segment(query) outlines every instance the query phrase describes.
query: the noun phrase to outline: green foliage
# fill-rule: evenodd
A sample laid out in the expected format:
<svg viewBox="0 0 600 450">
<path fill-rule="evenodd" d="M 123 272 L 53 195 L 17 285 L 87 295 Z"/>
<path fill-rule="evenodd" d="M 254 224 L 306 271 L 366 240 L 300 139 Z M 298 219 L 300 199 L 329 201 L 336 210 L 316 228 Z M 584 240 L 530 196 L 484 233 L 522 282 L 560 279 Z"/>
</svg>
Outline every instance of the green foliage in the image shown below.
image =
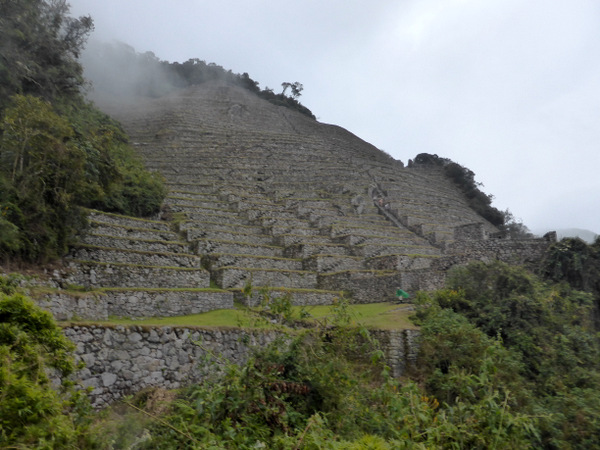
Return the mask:
<svg viewBox="0 0 600 450">
<path fill-rule="evenodd" d="M 85 220 L 81 206 L 85 206 L 132 215 L 148 215 L 157 212 L 166 192 L 160 176 L 146 171 L 129 146 L 125 135 L 115 122 L 83 103 L 73 102 L 62 106 L 64 113 L 59 115 L 50 104 L 36 97 L 17 95 L 13 97 L 13 105 L 5 110 L 0 123 L 0 182 L 3 188 L 0 194 L 0 250 L 5 257 L 14 256 L 33 261 L 44 261 L 64 254 L 73 234 L 84 226 Z"/>
<path fill-rule="evenodd" d="M 531 416 L 514 412 L 511 397 L 502 378 L 496 375 L 497 368 L 508 360 L 505 350 L 479 331 L 479 345 L 472 363 L 473 373 L 451 369 L 448 380 L 456 384 L 452 401 L 442 403 L 410 381 L 403 385 L 388 376 L 388 368 L 382 364 L 382 353 L 377 343 L 363 327 L 347 327 L 349 321 L 347 304 L 340 300 L 332 321 L 322 322 L 314 329 L 282 337 L 269 346 L 255 350 L 251 358 L 242 367 L 229 364 L 217 355 L 207 356 L 204 382 L 183 391 L 171 405 L 169 414 L 156 418 L 149 427 L 150 438 L 142 443 L 140 448 L 193 448 L 352 449 L 447 448 L 528 448 L 538 443 L 536 423 Z M 478 331 L 471 326 L 470 335 L 475 336 Z"/>
<path fill-rule="evenodd" d="M 0 60 L 0 260 L 7 261 L 12 258 L 37 262 L 63 256 L 74 233 L 85 225 L 82 206 L 135 215 L 149 215 L 157 212 L 165 194 L 162 178 L 146 171 L 136 157 L 119 125 L 83 101 L 81 90 L 83 84 L 82 69 L 77 60 L 87 35 L 93 26 L 90 17 L 75 19 L 68 16 L 69 5 L 63 0 L 48 0 L 1 2 L 0 7 L 0 48 L 3 56 Z"/>
<path fill-rule="evenodd" d="M 76 369 L 71 353 L 75 346 L 64 337 L 50 314 L 38 308 L 27 298 L 16 291 L 14 280 L 2 278 L 0 299 L 0 447 L 23 448 L 78 448 L 87 422 L 85 415 L 89 413 L 85 398 L 74 392 L 66 378 Z M 59 376 L 63 382 L 60 388 L 52 388 L 49 372 Z"/>
<path fill-rule="evenodd" d="M 50 100 L 63 95 L 77 96 L 83 83 L 82 69 L 77 60 L 87 36 L 93 28 L 93 23 L 90 17 L 72 18 L 68 16 L 69 5 L 63 0 L 0 1 L 0 49 L 2 56 L 0 60 L 0 111 L 4 109 L 13 94 L 30 94 Z"/>
<path fill-rule="evenodd" d="M 551 246 L 546 253 L 541 265 L 541 272 L 542 276 L 553 281 L 558 282 L 564 281 L 570 284 L 573 288 L 582 290 L 593 293 L 600 300 L 600 237 L 592 244 L 587 244 L 582 240 L 578 238 L 565 238 Z"/>
<path fill-rule="evenodd" d="M 433 393 L 446 400 L 458 395 L 462 389 L 456 374 L 476 374 L 489 355 L 493 356 L 490 367 L 494 370 L 487 375 L 489 388 L 505 394 L 509 404 L 519 413 L 537 417 L 535 430 L 544 448 L 588 448 L 596 445 L 600 422 L 599 396 L 596 388 L 600 380 L 600 338 L 594 329 L 591 314 L 594 305 L 591 295 L 576 291 L 565 285 L 546 285 L 525 270 L 500 263 L 488 264 L 476 263 L 454 271 L 449 278 L 447 290 L 439 291 L 432 296 L 420 295 L 421 306 L 417 315 L 422 325 L 423 343 L 418 375 Z M 471 388 L 468 392 L 477 393 Z"/>
<path fill-rule="evenodd" d="M 13 98 L 13 105 L 6 110 L 0 122 L 1 137 L 0 142 L 0 178 L 4 188 L 0 194 L 0 205 L 3 215 L 3 232 L 0 247 L 5 251 L 18 251 L 32 260 L 43 260 L 61 255 L 66 250 L 70 235 L 84 224 L 81 211 L 74 202 L 74 195 L 84 185 L 84 168 L 85 156 L 72 140 L 73 132 L 67 120 L 55 113 L 49 103 L 35 97 L 18 95 Z"/>
</svg>

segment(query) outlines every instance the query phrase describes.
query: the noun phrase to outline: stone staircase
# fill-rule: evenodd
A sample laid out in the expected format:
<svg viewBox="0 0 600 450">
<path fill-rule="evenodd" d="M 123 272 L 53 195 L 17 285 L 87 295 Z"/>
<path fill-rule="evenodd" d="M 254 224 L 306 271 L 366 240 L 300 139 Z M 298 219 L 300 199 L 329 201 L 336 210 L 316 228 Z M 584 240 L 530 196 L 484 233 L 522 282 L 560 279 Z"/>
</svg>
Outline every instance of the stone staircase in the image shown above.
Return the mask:
<svg viewBox="0 0 600 450">
<path fill-rule="evenodd" d="M 498 231 L 469 208 L 467 201 L 451 182 L 433 171 L 409 168 L 339 127 L 321 124 L 305 116 L 268 103 L 241 89 L 216 82 L 208 83 L 158 99 L 141 101 L 130 105 L 105 105 L 105 109 L 122 122 L 148 168 L 164 175 L 169 191 L 160 221 L 142 220 L 92 212 L 90 228 L 68 257 L 74 283 L 105 289 L 114 315 L 132 315 L 136 307 L 146 315 L 161 315 L 194 310 L 232 307 L 234 297 L 249 302 L 241 293 L 244 287 L 264 288 L 276 295 L 290 294 L 296 304 L 329 304 L 343 291 L 356 302 L 394 301 L 397 286 L 409 292 L 440 287 L 449 263 L 443 263 L 446 246 L 455 246 L 455 229 L 477 223 L 486 234 Z M 134 306 L 140 303 L 154 305 L 155 311 Z M 386 208 L 378 204 L 379 197 L 385 200 Z"/>
<path fill-rule="evenodd" d="M 64 282 L 85 287 L 101 293 L 97 299 L 105 304 L 105 317 L 89 317 L 96 319 L 105 319 L 111 316 L 125 316 L 134 318 L 194 314 L 225 307 L 233 307 L 233 297 L 231 293 L 210 288 L 210 273 L 202 267 L 202 258 L 193 253 L 189 242 L 181 240 L 178 234 L 170 230 L 169 224 L 163 221 L 145 220 L 90 210 L 88 230 L 81 235 L 79 243 L 73 247 L 65 259 L 68 274 Z"/>
</svg>

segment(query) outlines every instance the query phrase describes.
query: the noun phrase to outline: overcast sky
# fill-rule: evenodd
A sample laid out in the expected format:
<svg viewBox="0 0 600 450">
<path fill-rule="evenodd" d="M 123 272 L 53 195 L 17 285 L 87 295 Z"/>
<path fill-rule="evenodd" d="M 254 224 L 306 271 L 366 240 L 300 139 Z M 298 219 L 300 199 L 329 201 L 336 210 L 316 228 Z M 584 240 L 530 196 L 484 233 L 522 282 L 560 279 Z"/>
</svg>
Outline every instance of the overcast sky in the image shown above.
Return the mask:
<svg viewBox="0 0 600 450">
<path fill-rule="evenodd" d="M 301 101 L 323 122 L 340 125 L 405 163 L 422 151 L 446 157 L 474 171 L 485 192 L 495 197 L 493 205 L 502 210 L 508 209 L 534 232 L 573 227 L 600 232 L 600 4 L 599 0 L 128 0 L 69 0 L 72 16 L 91 15 L 95 23 L 94 37 L 105 41 L 118 40 L 133 46 L 138 52 L 152 51 L 162 60 L 183 62 L 193 57 L 212 62 L 238 73 L 246 72 L 263 87 L 270 87 L 279 92 L 283 81 L 304 83 Z"/>
</svg>

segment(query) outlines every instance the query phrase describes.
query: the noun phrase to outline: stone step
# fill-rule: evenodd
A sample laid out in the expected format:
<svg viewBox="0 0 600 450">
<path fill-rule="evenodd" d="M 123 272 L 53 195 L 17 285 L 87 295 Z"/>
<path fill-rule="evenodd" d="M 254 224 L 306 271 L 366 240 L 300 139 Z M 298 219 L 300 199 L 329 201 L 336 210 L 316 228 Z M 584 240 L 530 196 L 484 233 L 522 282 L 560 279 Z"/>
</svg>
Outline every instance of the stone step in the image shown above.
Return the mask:
<svg viewBox="0 0 600 450">
<path fill-rule="evenodd" d="M 168 253 L 146 252 L 135 250 L 126 250 L 93 246 L 81 244 L 77 244 L 71 248 L 69 253 L 66 259 L 123 263 L 138 265 L 156 266 L 179 267 L 197 268 L 201 267 L 201 258 L 195 255 L 179 253 Z"/>
<path fill-rule="evenodd" d="M 307 236 L 317 236 L 321 235 L 321 230 L 317 228 L 313 228 L 296 226 L 292 223 L 286 223 L 285 225 L 279 224 L 274 224 L 265 228 L 265 233 L 275 237 L 283 235 Z"/>
<path fill-rule="evenodd" d="M 268 201 L 263 197 L 251 199 L 245 198 L 247 199 L 241 200 L 238 197 L 233 206 L 235 210 L 240 211 L 247 212 L 256 210 L 263 211 L 269 211 L 288 212 L 288 209 L 284 205 L 275 203 Z M 234 198 L 234 195 L 230 196 Z"/>
<path fill-rule="evenodd" d="M 166 185 L 170 192 L 184 192 L 196 194 L 214 194 L 218 192 L 218 188 L 212 183 L 208 182 L 204 183 L 190 182 L 186 183 L 179 181 L 171 181 L 167 180 Z"/>
<path fill-rule="evenodd" d="M 363 264 L 363 258 L 343 255 L 325 255 L 315 254 L 303 260 L 303 270 L 309 270 L 320 273 L 327 272 L 334 272 L 346 270 L 360 270 L 365 268 Z"/>
<path fill-rule="evenodd" d="M 190 241 L 194 239 L 193 236 L 204 231 L 211 232 L 221 232 L 238 233 L 252 235 L 261 235 L 266 233 L 262 226 L 250 225 L 243 225 L 227 223 L 222 223 L 199 221 L 190 222 L 183 222 L 178 228 L 187 235 L 187 240 Z"/>
<path fill-rule="evenodd" d="M 257 224 L 265 229 L 278 228 L 285 228 L 289 229 L 298 228 L 313 228 L 309 221 L 303 220 L 298 218 L 266 217 L 257 220 Z"/>
<path fill-rule="evenodd" d="M 442 257 L 435 255 L 426 256 L 422 255 L 384 255 L 365 260 L 365 264 L 366 268 L 378 270 L 396 270 L 401 271 L 422 269 L 426 269 L 431 267 L 433 263 L 440 259 Z"/>
<path fill-rule="evenodd" d="M 210 230 L 197 228 L 187 229 L 187 238 L 191 241 L 200 239 L 224 241 L 228 241 L 242 243 L 246 243 L 258 245 L 274 245 L 274 238 L 271 236 L 263 234 L 247 234 L 228 231 Z"/>
<path fill-rule="evenodd" d="M 284 234 L 276 237 L 275 242 L 282 247 L 286 247 L 297 244 L 315 244 L 313 245 L 325 244 L 338 243 L 333 241 L 328 236 L 324 236 L 314 235 L 310 236 L 300 235 Z"/>
<path fill-rule="evenodd" d="M 103 295 L 101 300 L 107 303 L 108 314 L 112 316 L 133 318 L 156 317 L 169 317 L 202 313 L 217 309 L 233 309 L 233 293 L 225 291 L 212 289 L 125 289 L 111 288 L 102 290 Z"/>
<path fill-rule="evenodd" d="M 295 244 L 285 248 L 284 256 L 291 258 L 304 259 L 316 254 L 327 255 L 349 255 L 349 250 L 346 246 L 338 244 L 319 244 L 301 243 L 299 244 Z M 353 255 L 357 257 L 361 255 Z"/>
<path fill-rule="evenodd" d="M 98 235 L 102 235 L 126 238 L 148 240 L 178 241 L 180 236 L 176 233 L 171 231 L 158 230 L 145 228 L 136 228 L 128 226 L 98 222 L 94 221 L 89 221 L 89 227 L 86 232 Z"/>
<path fill-rule="evenodd" d="M 164 202 L 164 205 L 168 206 L 172 211 L 177 212 L 199 209 L 211 211 L 211 210 L 224 211 L 228 211 L 233 209 L 234 205 L 220 200 L 216 201 L 210 198 L 204 199 L 182 198 L 167 197 Z"/>
<path fill-rule="evenodd" d="M 256 223 L 263 223 L 264 220 L 276 220 L 281 219 L 285 220 L 294 221 L 298 220 L 298 217 L 296 213 L 286 210 L 283 208 L 272 208 L 268 209 L 249 209 L 243 212 L 243 215 L 250 221 Z"/>
<path fill-rule="evenodd" d="M 166 201 L 171 201 L 175 203 L 180 200 L 192 201 L 196 201 L 201 203 L 214 204 L 223 201 L 222 196 L 218 193 L 202 193 L 182 191 L 177 191 L 171 190 L 166 197 Z"/>
<path fill-rule="evenodd" d="M 214 205 L 216 207 L 188 206 L 174 204 L 170 205 L 171 211 L 175 212 L 184 213 L 189 219 L 194 220 L 198 219 L 202 221 L 204 216 L 219 216 L 228 218 L 229 221 L 236 222 L 240 218 L 240 214 L 236 211 L 231 211 L 228 207 L 220 208 Z"/>
<path fill-rule="evenodd" d="M 243 242 L 225 241 L 221 241 L 205 239 L 200 239 L 196 241 L 197 245 L 197 255 L 207 255 L 215 253 L 241 254 L 254 255 L 273 257 L 283 257 L 284 250 L 282 247 L 244 243 Z"/>
<path fill-rule="evenodd" d="M 170 232 L 171 231 L 169 223 L 165 222 L 137 218 L 115 214 L 102 212 L 94 210 L 89 210 L 88 215 L 88 220 L 98 223 L 122 226 L 123 227 L 128 227 L 153 230 Z"/>
<path fill-rule="evenodd" d="M 267 286 L 272 287 L 280 287 L 300 289 L 315 289 L 317 285 L 317 276 L 316 272 L 267 269 L 257 269 L 234 267 L 223 267 L 213 271 L 214 281 L 220 286 L 225 289 L 234 288 L 242 288 L 250 283 L 255 287 Z"/>
<path fill-rule="evenodd" d="M 239 225 L 244 226 L 253 225 L 250 221 L 237 213 L 227 213 L 223 212 L 212 214 L 204 212 L 192 211 L 184 212 L 187 222 L 192 222 L 192 226 L 197 226 L 196 222 L 208 222 L 227 225 Z"/>
<path fill-rule="evenodd" d="M 303 265 L 302 260 L 286 258 L 278 258 L 266 256 L 237 254 L 211 254 L 203 259 L 204 265 L 212 270 L 222 267 L 228 266 L 257 268 L 270 269 L 293 270 L 303 270 Z"/>
<path fill-rule="evenodd" d="M 412 237 L 413 238 L 420 239 L 415 234 L 415 233 L 407 229 L 402 229 L 392 225 L 382 224 L 384 226 L 365 226 L 364 224 L 360 225 L 344 224 L 337 223 L 331 226 L 328 234 L 333 238 L 338 237 L 342 237 L 350 235 L 359 236 L 370 236 L 400 238 Z"/>
<path fill-rule="evenodd" d="M 369 244 L 374 245 L 396 245 L 429 246 L 429 241 L 414 235 L 406 235 L 401 237 L 375 236 L 351 235 L 347 236 L 339 236 L 331 240 L 332 242 L 342 244 L 348 246 L 365 245 Z"/>
<path fill-rule="evenodd" d="M 135 250 L 147 252 L 174 253 L 190 253 L 189 243 L 157 240 L 139 239 L 130 237 L 110 236 L 93 233 L 89 233 L 80 237 L 80 242 L 85 245 L 109 248 L 113 248 L 123 250 Z"/>
<path fill-rule="evenodd" d="M 342 226 L 377 227 L 383 227 L 390 226 L 388 221 L 381 216 L 375 214 L 366 216 L 323 216 L 312 214 L 308 219 L 311 224 L 319 228 L 327 228 L 333 226 L 344 227 Z"/>
<path fill-rule="evenodd" d="M 66 279 L 67 283 L 83 286 L 87 288 L 116 287 L 137 288 L 141 287 L 154 288 L 208 288 L 210 284 L 210 275 L 208 271 L 202 268 L 188 268 L 140 265 L 94 261 L 68 260 L 68 267 L 71 272 Z"/>
<path fill-rule="evenodd" d="M 295 214 L 299 217 L 306 218 L 313 221 L 317 218 L 324 217 L 335 217 L 335 218 L 351 216 L 355 214 L 355 210 L 349 201 L 347 205 L 336 205 L 330 204 L 326 207 L 317 208 L 308 206 L 301 205 L 294 208 Z"/>
<path fill-rule="evenodd" d="M 430 255 L 428 256 L 440 255 L 441 251 L 434 247 L 429 246 L 407 245 L 392 245 L 370 244 L 366 244 L 362 245 L 358 245 L 351 247 L 351 254 L 354 256 L 361 256 L 367 258 L 369 258 L 386 255 Z"/>
</svg>

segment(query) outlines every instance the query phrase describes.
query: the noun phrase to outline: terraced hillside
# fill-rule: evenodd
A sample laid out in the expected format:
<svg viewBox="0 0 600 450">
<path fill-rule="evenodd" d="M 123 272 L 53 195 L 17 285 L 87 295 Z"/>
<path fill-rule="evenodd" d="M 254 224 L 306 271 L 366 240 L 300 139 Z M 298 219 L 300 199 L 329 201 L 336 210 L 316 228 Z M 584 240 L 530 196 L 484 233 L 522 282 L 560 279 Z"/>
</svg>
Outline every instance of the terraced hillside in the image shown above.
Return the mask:
<svg viewBox="0 0 600 450">
<path fill-rule="evenodd" d="M 91 228 L 69 255 L 73 283 L 106 288 L 108 314 L 135 316 L 182 314 L 229 306 L 244 286 L 269 287 L 273 294 L 289 292 L 297 304 L 328 304 L 343 290 L 356 302 L 394 301 L 398 286 L 409 292 L 440 287 L 448 267 L 457 262 L 481 258 L 481 254 L 462 252 L 457 230 L 470 230 L 467 240 L 486 240 L 498 230 L 469 208 L 465 198 L 449 180 L 433 170 L 405 168 L 402 164 L 340 127 L 322 124 L 296 112 L 269 103 L 242 89 L 213 81 L 163 97 L 125 105 L 113 103 L 101 106 L 122 122 L 149 169 L 163 173 L 170 191 L 159 221 L 139 220 L 96 212 L 91 215 Z"/>
</svg>

